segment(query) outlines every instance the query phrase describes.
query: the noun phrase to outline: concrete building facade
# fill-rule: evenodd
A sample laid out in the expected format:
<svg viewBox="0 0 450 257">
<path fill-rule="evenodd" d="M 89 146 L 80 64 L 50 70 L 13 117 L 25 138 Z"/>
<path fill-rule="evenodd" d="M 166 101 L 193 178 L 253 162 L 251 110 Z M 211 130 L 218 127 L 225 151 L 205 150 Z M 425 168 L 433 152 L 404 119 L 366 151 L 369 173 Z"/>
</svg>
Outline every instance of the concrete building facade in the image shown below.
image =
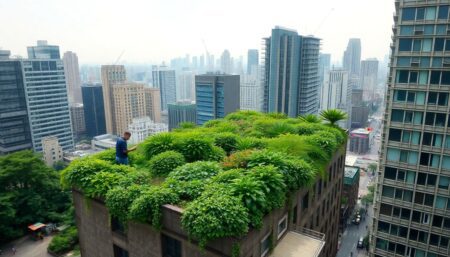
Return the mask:
<svg viewBox="0 0 450 257">
<path fill-rule="evenodd" d="M 126 81 L 126 73 L 124 65 L 101 65 L 101 76 L 102 82 L 103 98 L 105 115 L 106 129 L 107 133 L 111 134 L 115 134 L 120 133 L 114 129 L 116 129 L 116 122 L 114 119 L 114 109 L 115 111 L 114 99 L 112 89 L 113 85 L 118 83 L 122 83 Z"/>
<path fill-rule="evenodd" d="M 284 113 L 291 117 L 295 117 L 305 114 L 314 114 L 318 112 L 319 104 L 319 90 L 320 86 L 319 67 L 319 57 L 320 39 L 312 37 L 300 36 L 296 31 L 276 26 L 272 31 L 271 37 L 263 39 L 264 61 L 263 81 L 264 89 L 264 104 L 263 108 L 265 112 L 277 112 Z"/>
<path fill-rule="evenodd" d="M 373 142 L 373 132 L 369 129 L 364 128 L 360 128 L 352 131 L 351 130 L 350 136 L 349 151 L 352 152 L 359 154 L 364 154 L 369 152 L 372 144 Z"/>
<path fill-rule="evenodd" d="M 74 137 L 79 137 L 84 134 L 85 134 L 86 130 L 85 119 L 84 112 L 84 108 L 83 104 L 79 103 L 75 103 L 70 106 L 71 117 L 72 121 L 72 128 L 74 135 Z"/>
<path fill-rule="evenodd" d="M 176 102 L 178 103 L 168 105 L 168 125 L 169 131 L 173 130 L 174 128 L 178 128 L 180 123 L 186 122 L 190 122 L 196 124 L 197 121 L 196 116 L 196 107 L 195 103 L 191 102 Z"/>
<path fill-rule="evenodd" d="M 132 123 L 128 126 L 128 130 L 131 134 L 131 137 L 129 141 L 130 144 L 135 144 L 139 143 L 143 141 L 148 137 L 162 132 L 167 132 L 168 128 L 166 124 L 158 123 L 156 123 L 148 117 L 144 117 L 140 118 L 133 118 Z"/>
<path fill-rule="evenodd" d="M 340 125 L 344 128 L 349 128 L 351 123 L 351 112 L 352 108 L 351 102 L 352 94 L 352 90 L 348 80 L 348 71 L 341 69 L 333 69 L 328 72 L 325 77 L 323 86 L 321 91 L 321 95 L 320 110 L 339 109 L 346 113 L 349 117 L 346 121 L 342 121 Z"/>
<path fill-rule="evenodd" d="M 361 87 L 363 90 L 363 100 L 366 101 L 371 101 L 375 100 L 375 95 L 377 90 L 378 76 L 378 69 L 379 63 L 377 59 L 373 58 L 371 58 L 361 61 L 360 82 Z"/>
<path fill-rule="evenodd" d="M 343 68 L 348 71 L 350 79 L 359 78 L 360 73 L 361 61 L 361 40 L 358 38 L 350 38 L 348 42 L 346 50 L 344 51 L 343 62 Z"/>
<path fill-rule="evenodd" d="M 259 53 L 257 49 L 249 49 L 247 53 L 247 75 L 254 75 L 254 72 L 258 70 L 259 70 Z"/>
<path fill-rule="evenodd" d="M 373 233 L 371 240 L 370 256 L 376 257 L 389 256 L 434 256 L 439 257 L 450 256 L 450 159 L 449 116 L 450 70 L 447 58 L 450 48 L 450 40 L 448 32 L 450 0 L 434 1 L 422 1 L 396 0 L 395 7 L 393 33 L 391 49 L 390 71 L 388 81 L 383 128 L 379 175 L 375 190 Z"/>
<path fill-rule="evenodd" d="M 145 87 L 144 90 L 145 103 L 146 115 L 156 123 L 160 123 L 161 121 L 161 101 L 160 90 L 157 88 L 153 88 Z"/>
<path fill-rule="evenodd" d="M 42 149 L 43 159 L 47 166 L 53 166 L 56 162 L 64 160 L 63 159 L 63 150 L 60 144 L 59 143 L 58 138 L 53 136 L 48 137 L 42 138 Z"/>
<path fill-rule="evenodd" d="M 20 60 L 10 59 L 10 51 L 4 50 L 0 50 L 0 155 L 4 155 L 16 151 L 32 148 L 32 143 L 25 94 L 25 88 L 22 67 L 22 63 Z"/>
<path fill-rule="evenodd" d="M 240 109 L 240 75 L 235 75 L 217 74 L 209 73 L 211 74 L 199 75 L 195 77 L 196 88 L 197 124 L 201 125 L 210 120 L 224 117 L 228 114 Z"/>
<path fill-rule="evenodd" d="M 175 70 L 172 70 L 165 66 L 152 66 L 152 75 L 153 87 L 160 89 L 161 101 L 161 111 L 167 111 L 167 105 L 170 103 L 175 103 L 177 100 L 177 94 L 176 77 Z"/>
<path fill-rule="evenodd" d="M 63 60 L 66 79 L 67 88 L 69 101 L 69 104 L 82 103 L 81 88 L 81 80 L 79 68 L 78 57 L 76 53 L 70 51 L 63 53 Z"/>
</svg>

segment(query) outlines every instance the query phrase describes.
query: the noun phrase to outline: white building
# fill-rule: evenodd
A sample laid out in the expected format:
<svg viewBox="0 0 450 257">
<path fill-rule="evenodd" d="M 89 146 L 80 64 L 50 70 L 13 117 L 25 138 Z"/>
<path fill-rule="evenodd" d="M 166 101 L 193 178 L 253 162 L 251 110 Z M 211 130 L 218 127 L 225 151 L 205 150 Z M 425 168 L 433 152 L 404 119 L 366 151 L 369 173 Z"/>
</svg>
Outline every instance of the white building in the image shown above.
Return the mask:
<svg viewBox="0 0 450 257">
<path fill-rule="evenodd" d="M 169 127 L 165 124 L 161 123 L 155 123 L 148 117 L 144 117 L 142 118 L 137 118 L 133 119 L 133 121 L 129 126 L 129 132 L 131 133 L 131 137 L 129 141 L 130 144 L 136 144 L 141 142 L 151 135 L 157 134 L 163 132 L 167 132 Z"/>
<path fill-rule="evenodd" d="M 257 76 L 251 75 L 241 75 L 240 94 L 240 110 L 247 110 L 262 111 L 262 104 L 263 98 L 261 84 Z"/>
<path fill-rule="evenodd" d="M 361 63 L 361 68 L 360 81 L 361 87 L 363 90 L 363 100 L 367 101 L 370 100 L 374 100 L 377 86 L 378 76 L 378 67 L 379 63 L 377 59 L 373 58 L 368 59 L 364 60 Z"/>
<path fill-rule="evenodd" d="M 345 112 L 350 116 L 351 114 L 351 100 L 352 88 L 349 82 L 348 77 L 348 71 L 341 69 L 333 69 L 326 74 L 322 88 L 321 96 L 320 111 L 331 109 L 339 109 Z M 348 128 L 348 124 L 341 124 L 343 127 Z M 350 124 L 350 117 L 346 123 Z"/>
<path fill-rule="evenodd" d="M 63 151 L 58 139 L 56 136 L 48 136 L 50 137 L 46 137 L 42 138 L 42 147 L 43 159 L 45 163 L 49 166 L 53 166 L 56 162 L 63 160 Z"/>
<path fill-rule="evenodd" d="M 95 136 L 91 141 L 92 149 L 95 150 L 99 150 L 99 151 L 115 147 L 118 137 L 114 135 L 109 134 L 105 134 L 103 135 Z"/>
<path fill-rule="evenodd" d="M 188 100 L 191 101 L 195 101 L 195 73 L 192 71 L 181 71 L 177 76 L 177 101 L 184 101 Z"/>
</svg>

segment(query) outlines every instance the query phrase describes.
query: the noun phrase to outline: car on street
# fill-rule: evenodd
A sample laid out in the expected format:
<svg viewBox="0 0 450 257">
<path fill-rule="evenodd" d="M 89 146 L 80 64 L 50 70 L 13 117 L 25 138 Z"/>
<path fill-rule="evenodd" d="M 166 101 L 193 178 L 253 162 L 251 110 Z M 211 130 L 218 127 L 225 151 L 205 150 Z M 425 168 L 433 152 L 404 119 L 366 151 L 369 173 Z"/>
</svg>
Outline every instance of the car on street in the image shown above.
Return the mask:
<svg viewBox="0 0 450 257">
<path fill-rule="evenodd" d="M 360 237 L 357 243 L 357 248 L 363 248 L 364 247 L 363 244 L 363 237 Z"/>
</svg>

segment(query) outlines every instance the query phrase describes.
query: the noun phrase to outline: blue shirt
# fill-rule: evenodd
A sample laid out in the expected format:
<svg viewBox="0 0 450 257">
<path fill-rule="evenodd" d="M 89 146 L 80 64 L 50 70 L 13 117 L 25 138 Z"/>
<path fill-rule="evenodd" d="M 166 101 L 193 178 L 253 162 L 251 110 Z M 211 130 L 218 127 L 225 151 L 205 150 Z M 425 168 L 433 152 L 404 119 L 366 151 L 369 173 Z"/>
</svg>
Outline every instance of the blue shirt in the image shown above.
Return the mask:
<svg viewBox="0 0 450 257">
<path fill-rule="evenodd" d="M 127 148 L 127 143 L 125 139 L 121 137 L 119 137 L 116 143 L 116 157 L 123 158 L 127 158 L 127 152 L 126 154 Z"/>
</svg>

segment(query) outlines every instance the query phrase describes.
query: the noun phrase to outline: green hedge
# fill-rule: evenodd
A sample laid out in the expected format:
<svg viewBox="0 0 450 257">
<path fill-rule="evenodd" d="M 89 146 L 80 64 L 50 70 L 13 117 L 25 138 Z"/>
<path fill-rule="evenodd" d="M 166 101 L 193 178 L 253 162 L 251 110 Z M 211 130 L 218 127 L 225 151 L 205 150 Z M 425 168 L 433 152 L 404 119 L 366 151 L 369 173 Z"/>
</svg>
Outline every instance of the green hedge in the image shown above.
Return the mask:
<svg viewBox="0 0 450 257">
<path fill-rule="evenodd" d="M 172 171 L 176 168 L 184 164 L 185 164 L 185 159 L 183 155 L 177 152 L 173 151 L 167 151 L 156 155 L 150 159 L 149 163 L 149 167 L 153 175 L 158 176 L 166 176 Z"/>
<path fill-rule="evenodd" d="M 48 247 L 48 250 L 54 253 L 58 254 L 62 254 L 71 251 L 78 242 L 78 232 L 76 227 L 72 226 L 67 228 L 59 233 L 53 237 Z"/>
</svg>

